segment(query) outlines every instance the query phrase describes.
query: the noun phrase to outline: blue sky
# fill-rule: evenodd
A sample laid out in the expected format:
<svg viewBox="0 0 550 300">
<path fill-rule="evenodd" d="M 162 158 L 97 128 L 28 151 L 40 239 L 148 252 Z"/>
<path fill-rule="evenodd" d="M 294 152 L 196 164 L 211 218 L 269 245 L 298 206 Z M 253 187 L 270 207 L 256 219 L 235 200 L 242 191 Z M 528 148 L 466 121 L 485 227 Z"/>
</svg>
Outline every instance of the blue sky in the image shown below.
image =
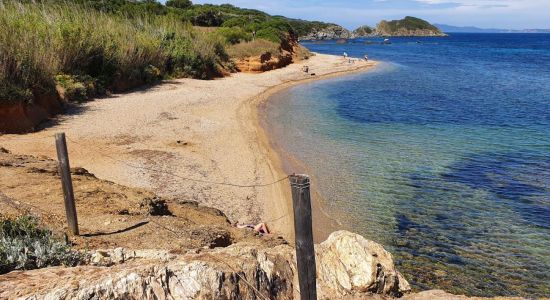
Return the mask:
<svg viewBox="0 0 550 300">
<path fill-rule="evenodd" d="M 216 4 L 229 3 L 239 7 L 254 8 L 273 14 L 283 15 L 289 17 L 333 22 L 352 29 L 361 25 L 375 25 L 380 19 L 397 19 L 409 15 L 426 19 L 431 22 L 459 26 L 474 26 L 488 28 L 498 28 L 513 29 L 536 28 L 550 29 L 550 0 L 339 0 L 273 0 L 269 1 L 261 0 L 194 0 L 196 4 L 209 3 Z"/>
</svg>

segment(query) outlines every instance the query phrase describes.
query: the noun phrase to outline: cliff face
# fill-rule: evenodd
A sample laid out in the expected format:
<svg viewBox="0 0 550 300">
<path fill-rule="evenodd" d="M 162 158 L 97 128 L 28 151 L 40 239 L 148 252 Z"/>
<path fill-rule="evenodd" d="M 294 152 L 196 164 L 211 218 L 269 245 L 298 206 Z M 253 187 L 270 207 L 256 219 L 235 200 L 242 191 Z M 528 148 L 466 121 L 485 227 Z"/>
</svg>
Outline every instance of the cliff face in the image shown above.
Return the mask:
<svg viewBox="0 0 550 300">
<path fill-rule="evenodd" d="M 97 251 L 91 255 L 91 265 L 74 268 L 50 268 L 23 272 L 19 271 L 0 276 L 0 299 L 18 298 L 27 299 L 288 299 L 299 298 L 294 250 L 291 246 L 262 247 L 245 243 L 240 243 L 225 248 L 191 251 L 184 255 L 176 255 L 160 251 L 132 251 L 119 248 L 111 251 Z M 324 242 L 316 248 L 319 299 L 333 299 L 350 296 L 363 298 L 374 293 L 390 296 L 399 296 L 410 290 L 408 283 L 395 269 L 392 257 L 383 247 L 358 235 L 343 231 L 334 233 Z"/>
<path fill-rule="evenodd" d="M 294 62 L 299 61 L 310 56 L 309 51 L 298 43 L 298 39 L 294 36 L 288 36 L 282 40 L 277 53 L 266 52 L 261 54 L 261 55 L 243 58 L 235 61 L 236 68 L 239 72 L 252 73 L 259 73 L 281 68 L 285 67 Z"/>
<path fill-rule="evenodd" d="M 352 38 L 352 33 L 348 30 L 338 25 L 330 25 L 324 28 L 317 28 L 312 31 L 308 34 L 299 38 L 301 40 L 328 40 L 343 39 L 347 39 Z"/>
</svg>

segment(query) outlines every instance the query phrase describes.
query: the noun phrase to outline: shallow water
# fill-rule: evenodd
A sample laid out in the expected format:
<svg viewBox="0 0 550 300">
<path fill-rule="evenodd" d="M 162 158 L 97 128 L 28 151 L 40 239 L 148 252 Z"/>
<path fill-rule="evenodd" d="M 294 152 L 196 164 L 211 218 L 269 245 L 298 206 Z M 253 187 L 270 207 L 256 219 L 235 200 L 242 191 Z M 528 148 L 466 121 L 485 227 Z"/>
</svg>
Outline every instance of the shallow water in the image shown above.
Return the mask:
<svg viewBox="0 0 550 300">
<path fill-rule="evenodd" d="M 393 39 L 392 45 L 366 44 L 362 39 L 343 45 L 330 42 L 304 44 L 313 51 L 331 54 L 347 52 L 350 56 L 361 57 L 367 52 L 370 58 L 383 62 L 373 72 L 304 84 L 276 94 L 266 107 L 266 119 L 277 145 L 308 166 L 317 188 L 326 199 L 325 210 L 342 222 L 342 226 L 384 244 L 395 256 L 400 269 L 417 289 L 440 288 L 456 293 L 487 296 L 501 295 L 550 296 L 550 35 L 456 34 L 449 38 Z"/>
</svg>

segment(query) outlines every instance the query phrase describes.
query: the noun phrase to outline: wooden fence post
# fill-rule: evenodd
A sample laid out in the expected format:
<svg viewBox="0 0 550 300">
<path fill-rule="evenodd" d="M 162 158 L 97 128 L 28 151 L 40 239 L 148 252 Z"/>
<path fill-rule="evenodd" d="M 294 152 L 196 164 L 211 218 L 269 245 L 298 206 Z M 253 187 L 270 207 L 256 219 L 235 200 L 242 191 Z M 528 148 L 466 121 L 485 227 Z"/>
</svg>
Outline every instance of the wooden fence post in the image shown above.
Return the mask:
<svg viewBox="0 0 550 300">
<path fill-rule="evenodd" d="M 291 175 L 290 181 L 292 192 L 294 214 L 295 234 L 296 254 L 301 300 L 317 300 L 316 283 L 316 268 L 312 226 L 312 219 L 310 191 L 310 178 L 306 175 Z"/>
<path fill-rule="evenodd" d="M 55 136 L 58 161 L 59 172 L 61 177 L 62 187 L 64 195 L 64 199 L 66 215 L 68 223 L 68 227 L 73 235 L 79 235 L 78 223 L 72 182 L 70 171 L 70 167 L 67 147 L 66 142 L 65 133 L 57 133 Z"/>
</svg>

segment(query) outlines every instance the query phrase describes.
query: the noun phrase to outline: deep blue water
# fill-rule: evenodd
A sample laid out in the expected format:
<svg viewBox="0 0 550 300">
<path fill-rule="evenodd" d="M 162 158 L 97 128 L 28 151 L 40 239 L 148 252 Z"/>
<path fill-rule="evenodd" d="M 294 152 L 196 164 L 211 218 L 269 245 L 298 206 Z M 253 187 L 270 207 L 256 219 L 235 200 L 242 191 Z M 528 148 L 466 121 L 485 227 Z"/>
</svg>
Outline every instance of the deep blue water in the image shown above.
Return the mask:
<svg viewBox="0 0 550 300">
<path fill-rule="evenodd" d="M 399 267 L 417 289 L 442 288 L 453 292 L 487 296 L 499 295 L 550 296 L 550 34 L 454 34 L 448 38 L 394 38 L 391 45 L 365 43 L 365 40 L 354 40 L 347 44 L 325 43 L 303 43 L 314 52 L 341 55 L 344 51 L 354 58 L 368 54 L 370 58 L 381 62 L 375 71 L 301 85 L 277 94 L 267 107 L 267 122 L 274 134 L 276 144 L 306 165 L 325 200 L 326 211 L 341 221 L 343 228 L 353 230 L 385 245 L 396 257 Z"/>
</svg>

